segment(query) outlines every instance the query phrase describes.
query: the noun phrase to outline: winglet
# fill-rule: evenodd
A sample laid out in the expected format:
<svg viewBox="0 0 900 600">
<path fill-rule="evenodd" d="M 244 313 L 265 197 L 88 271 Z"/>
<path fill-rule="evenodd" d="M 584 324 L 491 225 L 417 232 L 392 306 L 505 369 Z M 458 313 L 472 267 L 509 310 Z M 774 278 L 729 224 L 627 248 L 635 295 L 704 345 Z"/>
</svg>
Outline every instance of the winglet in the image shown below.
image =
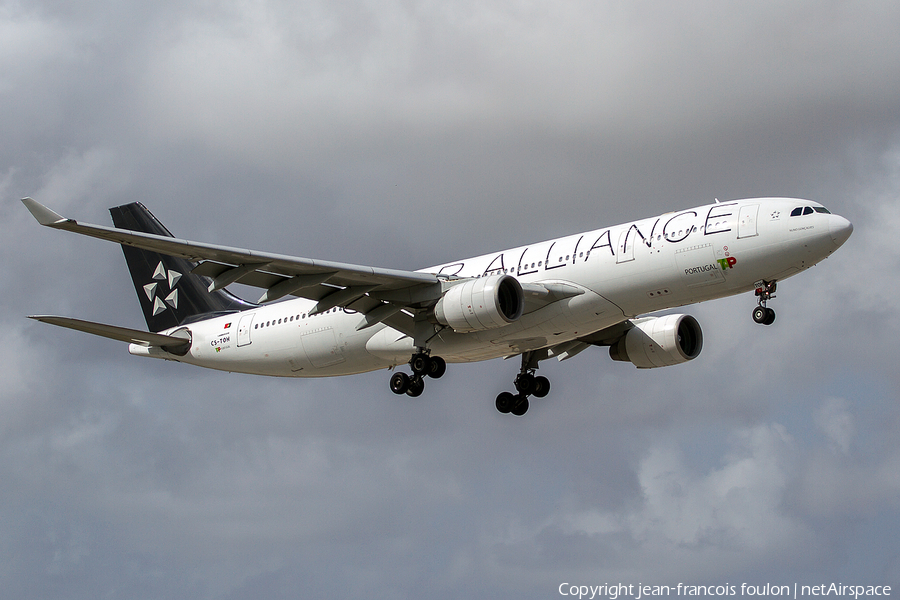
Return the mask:
<svg viewBox="0 0 900 600">
<path fill-rule="evenodd" d="M 29 197 L 27 197 L 22 200 L 26 207 L 41 225 L 50 226 L 59 223 L 64 222 L 68 220 L 57 213 Z"/>
</svg>

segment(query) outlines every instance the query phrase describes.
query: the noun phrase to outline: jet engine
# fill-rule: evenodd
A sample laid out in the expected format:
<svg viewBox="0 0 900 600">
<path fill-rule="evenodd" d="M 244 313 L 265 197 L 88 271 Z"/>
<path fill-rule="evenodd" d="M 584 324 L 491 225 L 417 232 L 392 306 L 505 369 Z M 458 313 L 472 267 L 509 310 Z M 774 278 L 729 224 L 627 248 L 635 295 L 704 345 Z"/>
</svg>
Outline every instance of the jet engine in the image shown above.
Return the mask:
<svg viewBox="0 0 900 600">
<path fill-rule="evenodd" d="M 434 308 L 434 316 L 439 323 L 449 326 L 456 332 L 468 332 L 486 330 L 504 326 L 519 319 L 524 309 L 524 294 L 521 286 L 516 279 L 508 275 L 496 275 L 487 277 L 466 280 L 451 287 L 445 292 Z"/>
<path fill-rule="evenodd" d="M 610 356 L 613 360 L 631 362 L 638 368 L 654 368 L 679 364 L 697 358 L 702 348 L 702 332 L 698 322 L 693 316 L 674 314 L 661 317 L 648 317 L 631 321 L 633 327 L 616 343 L 610 346 Z"/>
</svg>

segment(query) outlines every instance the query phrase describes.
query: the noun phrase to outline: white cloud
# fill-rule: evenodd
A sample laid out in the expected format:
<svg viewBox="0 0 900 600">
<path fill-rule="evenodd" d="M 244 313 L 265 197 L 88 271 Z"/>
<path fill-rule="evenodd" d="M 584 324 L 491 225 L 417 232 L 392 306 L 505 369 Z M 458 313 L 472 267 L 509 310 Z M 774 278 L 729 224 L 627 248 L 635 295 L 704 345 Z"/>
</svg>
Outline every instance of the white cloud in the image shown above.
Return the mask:
<svg viewBox="0 0 900 600">
<path fill-rule="evenodd" d="M 826 437 L 832 449 L 845 455 L 849 453 L 857 431 L 855 420 L 849 409 L 847 401 L 841 398 L 830 398 L 825 400 L 815 414 L 814 421 L 816 425 Z"/>
<path fill-rule="evenodd" d="M 127 185 L 127 174 L 114 151 L 108 148 L 94 147 L 81 152 L 72 151 L 63 157 L 47 171 L 42 187 L 34 193 L 37 200 L 60 211 L 74 205 L 82 207 L 96 203 L 104 205 L 112 198 L 116 198 Z"/>
<path fill-rule="evenodd" d="M 620 543 L 628 561 L 645 580 L 659 581 L 674 577 L 700 578 L 737 572 L 749 565 L 770 563 L 798 551 L 814 537 L 808 526 L 785 511 L 783 505 L 786 492 L 797 475 L 798 446 L 781 425 L 773 424 L 735 430 L 730 433 L 730 450 L 720 457 L 720 466 L 704 471 L 685 457 L 678 443 L 658 441 L 650 446 L 637 468 L 642 494 L 640 500 L 614 511 L 599 507 L 565 509 L 553 517 L 548 526 L 558 526 L 567 534 L 569 543 L 584 533 L 599 543 Z"/>
<path fill-rule="evenodd" d="M 4 198 L 8 197 L 9 191 L 16 171 L 15 167 L 10 167 L 4 174 L 0 175 L 0 198 Z"/>
<path fill-rule="evenodd" d="M 645 496 L 644 510 L 631 518 L 633 532 L 639 539 L 660 538 L 673 546 L 724 545 L 733 548 L 755 548 L 766 547 L 785 539 L 797 539 L 799 531 L 777 510 L 791 470 L 792 441 L 782 426 L 772 425 L 738 432 L 739 446 L 725 458 L 723 467 L 702 475 L 689 472 L 672 448 L 654 447 L 640 466 L 639 476 Z"/>
<path fill-rule="evenodd" d="M 269 161 L 283 160 L 283 153 L 310 160 L 344 147 L 352 138 L 397 134 L 432 137 L 452 128 L 475 126 L 495 132 L 548 127 L 571 132 L 589 130 L 630 143 L 661 142 L 696 131 L 793 120 L 829 105 L 877 102 L 877 92 L 896 93 L 900 59 L 876 47 L 852 42 L 881 30 L 890 39 L 891 7 L 869 12 L 802 3 L 780 8 L 776 17 L 768 4 L 736 10 L 716 4 L 619 6 L 586 1 L 549 8 L 536 3 L 511 3 L 487 6 L 469 2 L 364 4 L 351 11 L 342 5 L 308 2 L 292 8 L 276 2 L 230 3 L 224 11 L 200 14 L 158 33 L 165 49 L 151 56 L 145 83 L 148 134 L 170 130 L 189 140 L 202 140 L 251 159 L 264 154 Z M 858 68 L 871 61 L 878 51 L 879 71 Z"/>
<path fill-rule="evenodd" d="M 31 69 L 45 68 L 64 55 L 63 50 L 71 40 L 66 29 L 54 20 L 42 18 L 36 11 L 27 10 L 17 2 L 6 2 L 0 9 L 0 97 L 9 94 L 27 94 L 28 90 L 21 88 L 22 78 L 28 76 Z"/>
</svg>

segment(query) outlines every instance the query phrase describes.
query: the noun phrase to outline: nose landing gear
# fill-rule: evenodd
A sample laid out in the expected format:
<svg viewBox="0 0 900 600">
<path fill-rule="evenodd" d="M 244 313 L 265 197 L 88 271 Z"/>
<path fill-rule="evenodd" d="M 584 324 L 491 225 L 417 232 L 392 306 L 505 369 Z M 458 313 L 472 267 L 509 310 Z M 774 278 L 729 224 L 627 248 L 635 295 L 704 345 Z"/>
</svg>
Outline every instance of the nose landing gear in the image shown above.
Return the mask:
<svg viewBox="0 0 900 600">
<path fill-rule="evenodd" d="M 418 397 L 423 393 L 425 386 L 424 377 L 428 376 L 437 379 L 444 375 L 446 371 L 446 362 L 438 356 L 431 356 L 424 351 L 420 351 L 413 355 L 409 362 L 412 372 L 412 376 L 402 372 L 394 373 L 390 380 L 390 390 L 399 395 L 406 394 L 411 397 Z"/>
<path fill-rule="evenodd" d="M 776 290 L 776 281 L 767 282 L 763 280 L 756 288 L 755 293 L 758 298 L 758 306 L 753 310 L 752 315 L 753 320 L 758 324 L 771 325 L 775 320 L 775 311 L 766 306 L 767 301 L 775 297 L 774 293 Z"/>
</svg>

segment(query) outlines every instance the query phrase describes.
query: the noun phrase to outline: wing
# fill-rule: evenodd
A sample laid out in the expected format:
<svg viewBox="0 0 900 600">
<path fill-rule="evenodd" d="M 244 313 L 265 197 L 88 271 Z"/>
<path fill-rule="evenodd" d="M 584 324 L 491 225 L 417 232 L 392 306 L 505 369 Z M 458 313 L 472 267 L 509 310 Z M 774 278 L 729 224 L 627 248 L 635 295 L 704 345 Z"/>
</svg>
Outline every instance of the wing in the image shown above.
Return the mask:
<svg viewBox="0 0 900 600">
<path fill-rule="evenodd" d="M 444 276 L 428 273 L 378 268 L 274 254 L 179 239 L 173 237 L 85 223 L 64 217 L 30 198 L 24 198 L 23 202 L 40 224 L 145 250 L 182 258 L 199 264 L 191 272 L 212 279 L 209 291 L 221 289 L 235 282 L 265 289 L 259 303 L 269 302 L 290 295 L 306 298 L 317 302 L 310 315 L 337 307 L 345 307 L 361 313 L 365 318 L 360 330 L 383 322 L 414 338 L 414 319 L 410 314 L 433 306 L 452 283 Z M 532 312 L 559 300 L 583 293 L 580 288 L 560 283 L 521 284 L 525 297 L 525 313 Z"/>
<path fill-rule="evenodd" d="M 266 289 L 259 302 L 269 302 L 291 294 L 318 302 L 313 312 L 322 312 L 334 307 L 349 307 L 366 315 L 370 325 L 396 317 L 401 308 L 426 305 L 439 299 L 442 292 L 439 278 L 434 274 L 378 268 L 253 251 L 79 222 L 62 216 L 30 198 L 24 198 L 23 202 L 40 224 L 50 227 L 173 256 L 200 263 L 192 272 L 212 278 L 211 292 L 236 282 Z"/>
</svg>

